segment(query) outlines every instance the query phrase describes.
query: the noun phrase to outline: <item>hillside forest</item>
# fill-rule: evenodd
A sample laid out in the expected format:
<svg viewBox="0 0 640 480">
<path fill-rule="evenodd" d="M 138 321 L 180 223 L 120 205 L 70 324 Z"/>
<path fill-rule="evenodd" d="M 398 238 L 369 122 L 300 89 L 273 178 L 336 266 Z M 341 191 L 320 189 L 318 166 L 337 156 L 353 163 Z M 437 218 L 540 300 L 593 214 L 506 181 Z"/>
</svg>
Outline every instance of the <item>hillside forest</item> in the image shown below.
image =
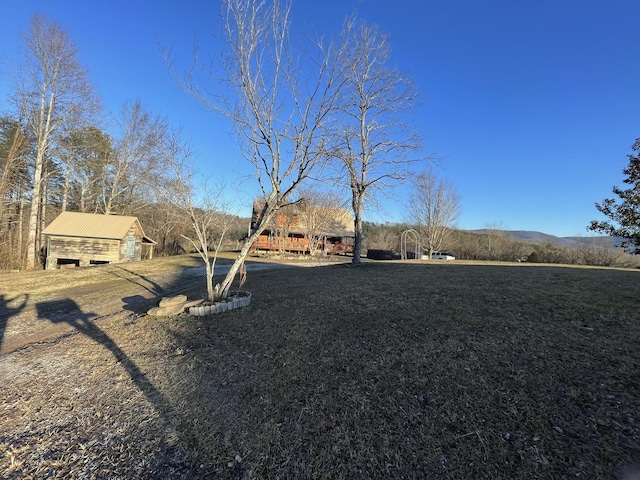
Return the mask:
<svg viewBox="0 0 640 480">
<path fill-rule="evenodd" d="M 35 14 L 26 35 L 23 63 L 15 67 L 14 88 L 8 98 L 1 99 L 0 130 L 0 270 L 42 269 L 45 252 L 41 232 L 60 212 L 67 211 L 135 216 L 140 220 L 146 235 L 157 242 L 156 256 L 190 253 L 198 246 L 188 239 L 212 233 L 198 231 L 198 220 L 214 208 L 224 227 L 224 249 L 244 250 L 243 241 L 257 232 L 249 232 L 250 219 L 232 215 L 222 202 L 194 203 L 195 172 L 190 162 L 189 146 L 167 119 L 148 111 L 138 99 L 126 102 L 117 113 L 105 113 L 98 95 L 77 57 L 76 47 L 61 26 Z M 263 229 L 280 209 L 303 198 L 295 189 L 312 178 L 329 156 L 338 162 L 342 192 L 348 192 L 355 219 L 354 258 L 372 248 L 399 251 L 402 232 L 410 228 L 420 234 L 420 251 L 449 250 L 459 259 L 567 263 L 595 265 L 627 265 L 633 260 L 608 237 L 591 237 L 567 243 L 522 241 L 507 234 L 503 228 L 490 228 L 480 233 L 457 230 L 455 221 L 459 213 L 459 196 L 452 186 L 439 181 L 431 171 L 409 175 L 414 160 L 390 162 L 372 146 L 366 147 L 366 154 L 353 155 L 353 146 L 363 144 L 349 122 L 362 123 L 366 117 L 347 112 L 339 130 L 323 120 L 353 104 L 347 93 L 366 89 L 333 89 L 335 84 L 358 86 L 359 72 L 339 69 L 344 65 L 371 67 L 366 52 L 375 52 L 378 58 L 388 59 L 389 47 L 375 28 L 354 21 L 348 22 L 333 57 L 309 65 L 323 65 L 317 79 L 326 96 L 307 99 L 314 112 L 326 112 L 311 118 L 300 118 L 281 131 L 276 117 L 264 117 L 260 124 L 271 125 L 269 136 L 279 142 L 290 141 L 295 131 L 293 161 L 289 164 L 258 142 L 240 147 L 251 151 L 247 160 L 255 159 L 265 207 L 259 225 Z M 375 198 L 375 187 L 393 188 L 392 182 L 412 184 L 412 221 L 394 224 L 378 224 L 362 220 L 365 199 Z M 372 82 L 382 87 L 383 102 L 367 114 L 369 119 L 379 111 L 393 114 L 399 98 L 413 100 L 416 95 L 409 82 L 392 68 L 380 69 Z M 386 145 L 397 158 L 420 147 L 419 139 L 411 135 L 403 139 L 394 116 L 377 118 L 383 137 L 375 145 Z M 261 93 L 243 91 L 247 79 L 229 77 L 239 88 L 238 98 L 250 105 Z M 221 112 L 238 125 L 254 126 L 231 112 Z M 199 86 L 186 83 L 184 87 L 197 97 Z M 229 29 L 229 43 L 245 41 L 234 37 L 233 24 Z M 243 137 L 255 140 L 258 133 L 246 131 Z M 373 100 L 362 98 L 358 102 L 369 105 Z M 239 23 L 248 21 L 239 16 L 233 20 Z M 269 46 L 267 39 L 255 44 Z M 287 26 L 287 18 L 281 18 L 281 25 Z M 210 104 L 212 110 L 219 111 L 217 104 Z M 184 199 L 178 206 L 171 200 Z M 445 203 L 432 202 L 436 197 Z"/>
</svg>

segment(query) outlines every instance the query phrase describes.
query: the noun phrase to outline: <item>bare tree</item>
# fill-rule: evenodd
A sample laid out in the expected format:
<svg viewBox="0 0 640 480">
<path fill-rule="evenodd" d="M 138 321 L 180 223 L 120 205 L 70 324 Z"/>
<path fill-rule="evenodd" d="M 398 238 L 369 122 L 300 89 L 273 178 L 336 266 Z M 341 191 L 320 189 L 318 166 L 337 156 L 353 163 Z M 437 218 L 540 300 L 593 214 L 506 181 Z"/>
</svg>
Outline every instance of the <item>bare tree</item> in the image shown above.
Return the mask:
<svg viewBox="0 0 640 480">
<path fill-rule="evenodd" d="M 290 234 L 297 222 L 297 205 L 288 205 L 279 209 L 275 217 L 273 224 L 276 238 L 278 242 L 278 248 L 280 253 L 285 253 L 291 247 L 290 242 L 291 244 Z"/>
<path fill-rule="evenodd" d="M 163 142 L 168 133 L 168 127 L 165 120 L 146 111 L 140 101 L 124 104 L 120 116 L 119 125 L 120 132 L 115 136 L 113 150 L 106 163 L 101 181 L 102 190 L 100 195 L 102 211 L 106 214 L 114 213 L 115 208 L 120 213 L 126 213 L 133 208 L 132 204 L 141 198 L 146 197 L 140 193 L 154 184 L 154 178 L 164 166 L 161 160 L 162 154 Z"/>
<path fill-rule="evenodd" d="M 145 225 L 145 229 L 149 229 L 149 235 L 158 242 L 154 252 L 154 256 L 165 256 L 178 255 L 186 251 L 181 243 L 190 227 L 185 223 L 183 218 L 176 218 L 175 209 L 169 208 L 162 198 L 161 193 L 158 196 L 159 201 L 147 206 L 137 211 L 137 216 Z M 163 185 L 163 181 L 159 181 L 159 185 Z"/>
<path fill-rule="evenodd" d="M 28 179 L 26 173 L 25 155 L 28 148 L 28 139 L 26 139 L 23 127 L 19 121 L 9 118 L 0 118 L 0 167 L 1 171 L 0 178 L 0 268 L 17 268 L 22 266 L 22 245 L 21 236 L 22 206 L 24 202 L 24 191 L 28 189 Z"/>
<path fill-rule="evenodd" d="M 501 261 L 519 261 L 529 256 L 532 252 L 531 246 L 512 236 L 507 233 L 508 229 L 502 222 L 493 222 L 486 225 L 479 237 L 479 257 L 483 259 Z M 560 255 L 558 247 L 554 249 L 547 249 L 552 256 Z M 563 251 L 561 255 L 566 257 L 566 252 Z M 537 249 L 539 253 L 545 249 Z"/>
<path fill-rule="evenodd" d="M 338 224 L 341 218 L 341 210 L 343 202 L 336 194 L 328 191 L 322 191 L 309 187 L 299 190 L 300 200 L 298 203 L 298 213 L 300 228 L 308 242 L 309 254 L 314 256 L 318 251 L 325 236 L 330 233 L 337 232 L 342 230 L 342 224 Z"/>
<path fill-rule="evenodd" d="M 97 104 L 85 70 L 78 61 L 76 48 L 63 30 L 56 24 L 36 14 L 31 21 L 29 32 L 24 38 L 27 53 L 16 80 L 16 102 L 26 123 L 25 127 L 35 139 L 36 145 L 30 215 L 29 214 L 26 266 L 33 269 L 36 264 L 36 252 L 38 244 L 38 229 L 40 217 L 45 164 L 52 156 L 57 140 L 56 136 L 63 126 L 76 122 L 88 111 L 92 110 Z"/>
<path fill-rule="evenodd" d="M 181 235 L 197 250 L 205 265 L 207 296 L 208 300 L 213 301 L 220 299 L 219 291 L 220 285 L 213 286 L 216 259 L 226 234 L 234 226 L 235 218 L 227 213 L 227 209 L 224 200 L 224 187 L 208 188 L 206 181 L 201 189 L 196 189 L 194 183 L 195 173 L 189 164 L 189 160 L 192 154 L 188 145 L 180 141 L 179 132 L 173 131 L 166 136 L 163 148 L 163 163 L 168 166 L 167 173 L 162 182 L 162 187 L 158 190 L 161 203 L 168 206 L 174 214 L 176 221 L 184 222 L 185 216 L 191 228 L 190 233 Z"/>
<path fill-rule="evenodd" d="M 362 218 L 365 202 L 377 191 L 388 192 L 394 182 L 405 179 L 410 164 L 418 160 L 409 158 L 409 154 L 420 147 L 421 141 L 404 120 L 417 100 L 417 93 L 409 79 L 389 64 L 391 56 L 391 49 L 388 37 L 379 33 L 377 27 L 364 24 L 350 18 L 343 27 L 341 47 L 337 55 L 337 61 L 344 69 L 343 73 L 346 83 L 341 92 L 340 110 L 341 117 L 336 129 L 332 147 L 332 155 L 339 160 L 345 169 L 351 193 L 355 235 L 353 264 L 360 263 L 363 236 L 362 229 Z"/>
<path fill-rule="evenodd" d="M 433 252 L 443 249 L 459 216 L 460 210 L 460 196 L 452 184 L 437 177 L 432 169 L 420 174 L 413 179 L 413 188 L 409 202 L 410 217 L 407 222 L 417 224 L 422 246 L 431 258 Z"/>
<path fill-rule="evenodd" d="M 485 225 L 484 231 L 480 238 L 482 248 L 484 257 L 489 260 L 501 260 L 505 259 L 505 251 L 510 240 L 505 233 L 507 227 L 501 222 L 492 222 Z"/>
<path fill-rule="evenodd" d="M 401 239 L 401 234 L 394 228 L 392 228 L 387 225 L 379 225 L 374 228 L 369 228 L 370 231 L 366 233 L 366 237 L 365 244 L 367 249 L 389 250 L 393 250 L 397 251 L 401 249 L 400 241 Z"/>
<path fill-rule="evenodd" d="M 616 247 L 614 238 L 608 237 L 602 237 L 592 236 L 578 239 L 576 249 L 579 253 L 579 261 L 587 265 L 604 266 L 612 266 L 618 264 L 624 253 L 624 248 Z"/>
<path fill-rule="evenodd" d="M 0 167 L 2 167 L 2 173 L 0 176 L 0 222 L 4 221 L 3 220 L 3 212 L 5 205 L 5 198 L 10 182 L 17 183 L 16 174 L 17 167 L 20 160 L 21 152 L 24 148 L 25 141 L 23 129 L 21 123 L 7 119 L 0 119 Z M 0 224 L 0 233 L 3 229 L 1 223 Z"/>
<path fill-rule="evenodd" d="M 105 177 L 108 163 L 113 154 L 112 144 L 110 136 L 95 126 L 90 126 L 70 131 L 62 140 L 60 156 L 64 167 L 64 183 L 62 195 L 62 211 L 67 211 L 69 204 L 81 212 L 91 211 L 96 212 L 100 209 L 99 200 L 102 187 L 101 182 Z"/>
<path fill-rule="evenodd" d="M 201 69 L 198 63 L 185 75 L 175 75 L 183 88 L 209 108 L 229 119 L 234 126 L 243 155 L 255 168 L 255 174 L 262 193 L 262 208 L 252 231 L 246 240 L 228 274 L 217 291 L 221 298 L 226 297 L 233 280 L 252 244 L 272 221 L 279 210 L 291 202 L 292 195 L 304 180 L 309 178 L 326 157 L 325 127 L 330 120 L 337 95 L 339 77 L 335 73 L 336 64 L 330 62 L 330 54 L 319 44 L 313 52 L 299 57 L 292 53 L 289 36 L 290 2 L 254 0 L 224 0 L 222 10 L 227 53 L 224 59 L 224 81 L 220 83 L 214 71 Z M 169 55 L 165 52 L 173 72 L 176 72 Z M 217 90 L 209 86 L 211 81 L 216 82 Z"/>
</svg>

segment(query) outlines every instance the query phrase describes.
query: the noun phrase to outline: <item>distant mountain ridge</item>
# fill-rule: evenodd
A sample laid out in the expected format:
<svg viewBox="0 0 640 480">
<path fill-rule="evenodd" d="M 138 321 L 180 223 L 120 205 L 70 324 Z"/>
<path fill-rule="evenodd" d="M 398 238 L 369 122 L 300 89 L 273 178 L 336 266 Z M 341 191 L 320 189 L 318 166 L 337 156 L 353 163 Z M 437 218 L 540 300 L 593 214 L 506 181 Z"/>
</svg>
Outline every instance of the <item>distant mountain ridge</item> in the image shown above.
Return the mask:
<svg viewBox="0 0 640 480">
<path fill-rule="evenodd" d="M 573 246 L 580 240 L 592 237 L 560 237 L 536 231 L 510 230 L 500 230 L 498 231 L 504 234 L 526 242 L 541 243 L 553 243 L 565 246 Z M 470 230 L 471 233 L 486 234 L 495 232 L 497 230 L 485 229 Z M 611 238 L 611 240 L 619 245 L 622 239 L 609 237 L 597 237 L 600 238 Z"/>
</svg>

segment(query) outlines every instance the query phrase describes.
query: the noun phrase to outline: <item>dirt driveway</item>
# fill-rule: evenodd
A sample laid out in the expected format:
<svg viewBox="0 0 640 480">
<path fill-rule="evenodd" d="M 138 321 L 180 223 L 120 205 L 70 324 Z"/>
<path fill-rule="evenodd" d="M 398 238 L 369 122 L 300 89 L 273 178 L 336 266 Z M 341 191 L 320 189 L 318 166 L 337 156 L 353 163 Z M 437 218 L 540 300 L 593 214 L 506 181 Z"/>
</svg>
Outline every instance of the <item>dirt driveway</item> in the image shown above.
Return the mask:
<svg viewBox="0 0 640 480">
<path fill-rule="evenodd" d="M 26 345 L 47 341 L 73 332 L 76 327 L 69 319 L 80 314 L 84 321 L 96 322 L 121 315 L 143 314 L 150 308 L 156 305 L 161 297 L 184 293 L 191 298 L 201 298 L 205 291 L 204 267 L 198 257 L 184 256 L 176 259 L 161 259 L 145 262 L 98 266 L 89 268 L 0 275 L 0 355 L 12 352 Z M 252 261 L 247 263 L 247 271 L 285 267 L 288 265 L 269 262 Z M 216 276 L 226 274 L 231 264 L 230 259 L 219 259 L 216 268 Z"/>
<path fill-rule="evenodd" d="M 189 387 L 174 396 L 174 386 L 182 385 L 185 369 L 193 369 L 187 346 L 171 332 L 184 323 L 174 318 L 149 317 L 145 312 L 162 297 L 182 293 L 193 299 L 202 298 L 205 289 L 204 270 L 199 257 L 183 256 L 133 263 L 64 270 L 0 275 L 0 453 L 0 477 L 15 480 L 25 478 L 85 478 L 196 479 L 212 478 L 201 463 L 196 463 L 178 439 L 186 418 L 181 409 L 189 394 Z M 252 276 L 251 271 L 289 267 L 262 259 L 248 261 L 249 286 L 263 274 Z M 231 257 L 218 259 L 216 281 L 226 272 L 232 261 Z M 215 478 L 238 478 L 235 468 L 224 468 Z"/>
</svg>

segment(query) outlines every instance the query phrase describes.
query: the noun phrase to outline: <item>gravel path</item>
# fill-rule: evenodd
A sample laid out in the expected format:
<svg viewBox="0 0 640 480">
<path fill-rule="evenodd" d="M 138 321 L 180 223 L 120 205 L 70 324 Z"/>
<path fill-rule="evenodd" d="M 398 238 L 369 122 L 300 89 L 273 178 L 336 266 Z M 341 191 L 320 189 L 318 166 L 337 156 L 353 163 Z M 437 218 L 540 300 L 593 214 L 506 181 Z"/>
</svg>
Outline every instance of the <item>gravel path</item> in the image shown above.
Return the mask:
<svg viewBox="0 0 640 480">
<path fill-rule="evenodd" d="M 204 277 L 205 273 L 204 266 L 184 269 L 177 273 L 154 275 L 138 275 L 106 276 L 104 281 L 82 286 L 66 286 L 62 283 L 61 288 L 41 294 L 26 293 L 13 296 L 3 307 L 0 303 L 0 356 L 12 352 L 27 345 L 50 340 L 73 332 L 75 327 L 66 320 L 71 313 L 81 311 L 88 322 L 97 323 L 102 319 L 133 312 L 143 314 L 151 307 L 156 306 L 161 297 L 184 293 L 196 299 L 204 290 Z M 290 265 L 271 263 L 247 263 L 247 271 L 253 271 L 277 268 L 285 268 Z M 230 265 L 217 265 L 216 276 L 228 273 Z"/>
</svg>

